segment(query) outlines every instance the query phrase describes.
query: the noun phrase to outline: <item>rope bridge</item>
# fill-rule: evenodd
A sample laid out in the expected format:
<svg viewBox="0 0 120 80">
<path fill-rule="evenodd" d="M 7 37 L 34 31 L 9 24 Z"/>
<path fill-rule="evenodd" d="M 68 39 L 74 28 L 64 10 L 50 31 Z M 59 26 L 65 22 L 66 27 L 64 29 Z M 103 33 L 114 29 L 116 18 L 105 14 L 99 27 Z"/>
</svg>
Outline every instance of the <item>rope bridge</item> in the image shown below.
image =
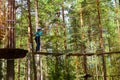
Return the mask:
<svg viewBox="0 0 120 80">
<path fill-rule="evenodd" d="M 98 56 L 108 54 L 112 55 L 110 54 L 120 54 L 120 51 L 116 51 L 114 52 L 109 52 L 95 53 L 83 53 L 85 54 L 81 53 L 70 53 L 66 54 L 62 53 L 56 53 L 42 52 L 29 52 L 32 53 L 35 55 L 38 54 L 48 56 L 49 55 L 56 56 L 60 56 L 64 55 L 69 56 L 91 56 L 95 55 Z"/>
<path fill-rule="evenodd" d="M 65 57 L 61 59 L 65 59 L 66 65 L 66 69 L 69 70 L 69 61 L 68 61 L 70 57 L 85 57 L 83 56 L 87 57 L 94 56 L 99 57 L 105 55 L 103 56 L 112 55 L 116 55 L 120 54 L 120 51 L 115 51 L 113 52 L 105 52 L 91 53 L 65 53 L 67 54 L 63 53 L 56 53 L 42 52 L 29 52 L 32 54 L 37 55 L 50 56 L 53 58 L 54 56 L 56 61 L 55 62 L 55 66 L 58 66 L 59 62 L 56 60 L 60 57 Z M 80 74 L 80 78 L 84 78 L 86 80 L 89 78 L 91 78 L 95 77 L 93 78 L 98 77 L 113 77 L 111 78 L 115 77 L 119 77 L 120 75 L 110 74 L 112 75 L 108 74 L 106 76 L 100 75 L 102 74 L 97 75 L 95 74 L 89 73 L 89 69 L 87 72 L 88 73 L 82 73 Z M 90 65 L 87 65 L 87 62 L 84 62 L 85 65 L 86 63 L 86 67 Z M 67 74 L 69 74 L 69 73 L 67 70 Z M 84 69 L 84 68 L 85 67 L 81 68 Z M 67 76 L 70 77 L 69 75 Z M 82 60 L 83 62 L 83 59 Z"/>
</svg>

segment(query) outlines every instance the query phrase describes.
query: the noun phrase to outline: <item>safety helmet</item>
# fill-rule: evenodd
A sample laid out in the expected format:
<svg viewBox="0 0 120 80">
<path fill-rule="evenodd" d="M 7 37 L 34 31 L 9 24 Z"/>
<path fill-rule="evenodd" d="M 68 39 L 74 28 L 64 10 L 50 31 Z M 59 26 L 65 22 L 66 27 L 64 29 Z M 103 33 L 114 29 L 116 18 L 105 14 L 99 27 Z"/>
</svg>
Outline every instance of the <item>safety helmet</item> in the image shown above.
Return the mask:
<svg viewBox="0 0 120 80">
<path fill-rule="evenodd" d="M 42 28 L 40 27 L 38 27 L 37 30 L 42 30 Z"/>
</svg>

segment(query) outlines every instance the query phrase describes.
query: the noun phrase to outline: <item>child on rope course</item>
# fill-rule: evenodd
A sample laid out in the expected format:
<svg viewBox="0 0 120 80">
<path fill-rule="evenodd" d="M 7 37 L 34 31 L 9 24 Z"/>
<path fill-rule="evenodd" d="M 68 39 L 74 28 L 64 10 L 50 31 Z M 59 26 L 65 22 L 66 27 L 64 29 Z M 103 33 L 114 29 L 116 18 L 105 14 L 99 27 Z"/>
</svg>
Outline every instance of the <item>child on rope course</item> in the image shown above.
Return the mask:
<svg viewBox="0 0 120 80">
<path fill-rule="evenodd" d="M 40 51 L 40 45 L 41 45 L 40 41 L 40 37 L 42 34 L 43 33 L 41 28 L 38 28 L 36 33 L 35 31 L 35 36 L 36 48 L 36 52 Z"/>
</svg>

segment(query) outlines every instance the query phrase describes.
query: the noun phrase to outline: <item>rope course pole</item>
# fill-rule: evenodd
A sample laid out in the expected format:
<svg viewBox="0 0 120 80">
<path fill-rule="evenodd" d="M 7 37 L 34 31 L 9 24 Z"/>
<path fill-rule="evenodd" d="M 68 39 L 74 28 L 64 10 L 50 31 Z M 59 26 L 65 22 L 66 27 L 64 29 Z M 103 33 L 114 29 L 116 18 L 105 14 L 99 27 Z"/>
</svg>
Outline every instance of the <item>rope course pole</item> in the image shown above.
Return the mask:
<svg viewBox="0 0 120 80">
<path fill-rule="evenodd" d="M 8 41 L 7 48 L 15 48 L 15 41 L 14 34 L 15 36 L 14 31 L 14 25 L 15 25 L 13 21 L 8 21 L 8 25 L 9 27 L 7 31 L 8 32 L 7 37 Z M 14 77 L 15 73 L 14 72 L 14 59 L 10 59 L 12 60 L 7 60 L 7 77 L 6 75 L 7 80 L 14 80 L 15 75 Z M 15 16 L 15 0 L 8 0 L 8 20 L 14 20 Z"/>
</svg>

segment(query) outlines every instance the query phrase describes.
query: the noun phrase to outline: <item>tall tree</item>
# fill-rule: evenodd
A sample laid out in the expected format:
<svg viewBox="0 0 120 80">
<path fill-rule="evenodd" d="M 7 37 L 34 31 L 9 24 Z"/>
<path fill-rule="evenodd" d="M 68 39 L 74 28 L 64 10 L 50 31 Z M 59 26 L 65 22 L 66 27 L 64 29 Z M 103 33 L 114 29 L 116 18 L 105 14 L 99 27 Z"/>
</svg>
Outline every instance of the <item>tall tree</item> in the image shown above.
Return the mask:
<svg viewBox="0 0 120 80">
<path fill-rule="evenodd" d="M 82 41 L 83 40 L 81 44 L 81 52 L 84 54 L 86 54 L 85 48 L 86 50 L 85 40 L 84 42 L 85 38 L 85 31 L 83 29 L 81 36 Z M 84 74 L 87 74 L 87 62 L 86 62 L 87 60 L 86 56 L 83 56 L 83 61 L 82 66 L 83 64 L 83 70 Z M 81 25 L 80 26 L 82 30 L 84 27 L 85 27 L 83 23 L 83 8 L 81 8 L 80 11 L 80 21 Z M 86 0 L 84 0 L 82 4 L 83 6 L 81 7 L 85 7 L 86 3 Z M 84 79 L 87 80 L 87 78 Z"/>
<path fill-rule="evenodd" d="M 113 0 L 115 1 L 114 4 L 115 2 L 115 7 L 116 19 L 116 25 L 118 29 L 118 37 L 120 40 L 120 30 L 119 17 L 119 5 L 117 1 L 118 0 Z M 120 41 L 119 39 L 119 43 L 120 45 Z"/>
<path fill-rule="evenodd" d="M 15 28 L 14 30 L 15 22 L 15 0 L 8 0 L 8 32 L 7 30 L 8 34 L 8 37 L 7 35 L 8 39 L 8 42 L 7 47 L 10 48 L 15 48 L 15 36 L 14 32 Z M 7 77 L 6 75 L 7 79 L 8 80 L 14 80 L 14 74 L 15 76 L 14 69 L 14 60 L 13 59 L 11 60 L 7 60 Z"/>
<path fill-rule="evenodd" d="M 31 14 L 31 8 L 30 4 L 31 4 L 30 0 L 27 0 L 28 16 L 28 51 L 31 52 L 35 51 L 34 50 L 33 44 L 33 40 L 32 27 Z M 37 76 L 36 78 L 36 73 L 35 62 L 34 55 L 32 53 L 32 58 L 31 58 L 31 54 L 29 52 L 28 56 L 28 80 L 31 80 L 31 59 L 33 60 L 33 64 L 34 76 L 34 80 L 36 80 Z"/>
<path fill-rule="evenodd" d="M 64 5 L 65 7 L 64 2 L 64 0 L 63 0 L 62 9 L 62 14 L 63 24 L 64 36 L 64 48 L 66 51 L 67 47 L 67 39 L 66 41 L 67 38 L 66 33 L 66 29 L 65 16 L 65 10 Z"/>
<path fill-rule="evenodd" d="M 34 1 L 35 7 L 35 19 L 36 29 L 36 31 L 39 26 L 39 22 L 38 11 L 38 0 L 36 0 Z"/>
<path fill-rule="evenodd" d="M 102 67 L 103 71 L 103 80 L 107 80 L 106 75 L 106 61 L 103 53 L 104 49 L 103 40 L 102 31 L 103 29 L 102 30 L 101 20 L 100 11 L 99 7 L 100 9 L 99 4 L 99 0 L 96 0 L 97 9 L 98 15 L 98 22 L 99 36 L 99 45 L 100 53 L 102 53 L 102 61 L 103 69 Z"/>
<path fill-rule="evenodd" d="M 38 56 L 34 59 L 36 60 L 35 63 L 37 66 L 36 65 L 36 70 L 37 74 L 35 75 L 37 75 L 37 79 L 35 80 L 42 80 L 41 77 L 41 69 L 42 69 L 40 65 L 41 61 L 40 60 L 40 55 L 36 55 Z M 38 28 L 39 27 L 39 23 L 37 22 L 39 22 L 38 11 L 38 0 L 36 0 L 34 1 L 35 7 L 35 20 L 36 32 Z M 41 47 L 40 50 L 41 52 Z"/>
</svg>

